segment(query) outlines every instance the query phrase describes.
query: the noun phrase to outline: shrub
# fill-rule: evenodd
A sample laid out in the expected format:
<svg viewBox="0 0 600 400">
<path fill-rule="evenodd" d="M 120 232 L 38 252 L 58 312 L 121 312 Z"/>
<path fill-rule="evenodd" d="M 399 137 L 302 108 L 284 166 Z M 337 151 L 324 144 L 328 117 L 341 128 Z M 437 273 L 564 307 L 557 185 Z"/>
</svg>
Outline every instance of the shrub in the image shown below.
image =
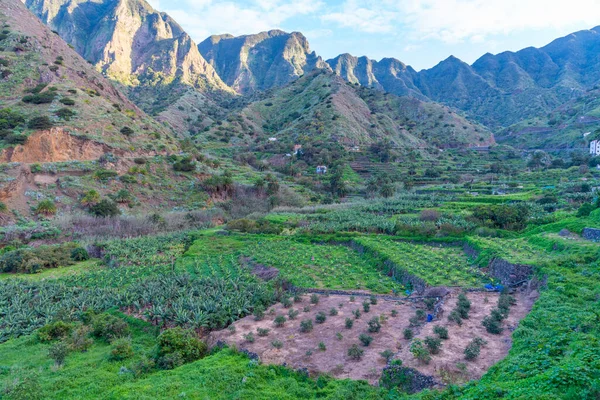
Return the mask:
<svg viewBox="0 0 600 400">
<path fill-rule="evenodd" d="M 424 343 L 427 347 L 430 353 L 433 354 L 438 354 L 440 350 L 442 343 L 441 344 L 441 339 L 428 336 L 424 339 Z"/>
<path fill-rule="evenodd" d="M 349 348 L 347 353 L 349 357 L 353 360 L 360 360 L 364 354 L 364 350 L 360 349 L 358 345 L 354 344 Z"/>
<path fill-rule="evenodd" d="M 186 157 L 179 160 L 173 164 L 173 167 L 175 171 L 184 172 L 190 172 L 195 171 L 196 167 L 196 162 L 191 159 L 193 158 L 189 157 Z"/>
<path fill-rule="evenodd" d="M 373 340 L 373 338 L 372 337 L 364 333 L 359 335 L 359 341 L 364 345 L 362 346 L 368 347 L 371 343 Z"/>
<path fill-rule="evenodd" d="M 24 96 L 22 99 L 23 103 L 36 104 L 36 105 L 43 104 L 52 103 L 56 97 L 56 92 L 52 91 L 45 91 L 47 92 L 33 94 Z"/>
<path fill-rule="evenodd" d="M 77 114 L 75 112 L 67 108 L 62 108 L 58 110 L 55 113 L 56 116 L 66 121 L 70 121 L 72 117 L 73 117 Z"/>
<path fill-rule="evenodd" d="M 386 350 L 380 353 L 380 356 L 388 363 L 393 356 L 394 356 L 394 352 L 392 350 L 388 349 L 386 349 Z"/>
<path fill-rule="evenodd" d="M 430 352 L 424 345 L 422 341 L 416 338 L 412 343 L 410 347 L 410 351 L 416 359 L 425 364 L 429 364 L 431 360 Z"/>
<path fill-rule="evenodd" d="M 376 296 L 372 295 L 370 297 L 370 304 L 373 305 L 377 305 L 378 301 Z"/>
<path fill-rule="evenodd" d="M 91 331 L 90 327 L 83 325 L 74 330 L 71 335 L 69 339 L 69 345 L 72 351 L 84 352 L 88 350 L 92 346 L 94 342 L 89 336 Z"/>
<path fill-rule="evenodd" d="M 444 339 L 445 340 L 449 338 L 448 332 L 447 328 L 440 326 L 435 326 L 433 330 L 433 331 L 440 339 Z"/>
<path fill-rule="evenodd" d="M 60 341 L 53 344 L 48 350 L 48 356 L 52 359 L 57 367 L 61 367 L 63 365 L 66 358 L 69 352 L 69 349 L 67 345 L 64 341 Z"/>
<path fill-rule="evenodd" d="M 276 327 L 283 327 L 285 324 L 286 320 L 285 316 L 281 315 L 279 315 L 274 319 L 274 323 Z"/>
<path fill-rule="evenodd" d="M 315 294 L 312 294 L 310 298 L 310 302 L 311 304 L 315 304 L 315 305 L 319 303 L 319 296 Z"/>
<path fill-rule="evenodd" d="M 158 359 L 171 355 L 176 355 L 175 357 L 180 359 L 185 363 L 193 362 L 206 356 L 208 349 L 205 343 L 204 343 L 197 338 L 193 331 L 188 330 L 178 327 L 174 327 L 166 330 L 159 335 L 157 339 L 157 355 Z"/>
<path fill-rule="evenodd" d="M 292 305 L 293 304 L 290 298 L 284 297 L 281 302 L 284 308 L 290 308 Z"/>
<path fill-rule="evenodd" d="M 130 329 L 128 324 L 122 319 L 106 313 L 94 316 L 91 323 L 92 327 L 92 335 L 99 338 L 109 341 L 127 336 L 130 334 Z"/>
<path fill-rule="evenodd" d="M 103 218 L 112 217 L 122 214 L 115 202 L 105 199 L 103 199 L 98 203 L 90 207 L 89 212 L 96 217 Z"/>
<path fill-rule="evenodd" d="M 277 349 L 281 349 L 283 346 L 283 342 L 282 342 L 279 340 L 275 340 L 271 342 L 272 346 Z"/>
<path fill-rule="evenodd" d="M 361 317 L 361 313 L 359 309 L 357 309 L 352 312 L 352 313 L 355 318 L 355 319 L 359 319 Z"/>
<path fill-rule="evenodd" d="M 334 316 L 338 315 L 338 310 L 334 307 L 335 308 L 331 308 L 329 314 L 330 316 Z"/>
<path fill-rule="evenodd" d="M 471 307 L 471 302 L 469 301 L 464 293 L 461 293 L 458 298 L 456 309 L 462 319 L 468 319 L 468 315 Z"/>
<path fill-rule="evenodd" d="M 481 338 L 477 337 L 470 342 L 464 350 L 465 358 L 466 359 L 470 361 L 475 359 L 480 355 L 480 351 L 481 347 L 487 344 L 487 342 Z"/>
<path fill-rule="evenodd" d="M 292 309 L 291 308 L 288 312 L 288 317 L 291 321 L 292 320 L 296 319 L 299 314 L 299 311 Z"/>
<path fill-rule="evenodd" d="M 98 169 L 100 170 L 95 171 L 94 175 L 95 179 L 100 180 L 98 181 L 106 182 L 117 177 L 118 177 L 118 173 L 115 171 L 103 169 Z"/>
<path fill-rule="evenodd" d="M 122 361 L 129 358 L 133 357 L 134 353 L 131 343 L 131 340 L 128 338 L 122 338 L 114 341 L 112 344 L 111 350 L 109 358 L 112 361 Z"/>
<path fill-rule="evenodd" d="M 315 318 L 316 323 L 321 324 L 325 322 L 327 317 L 326 318 L 326 314 L 323 312 L 318 312 Z"/>
<path fill-rule="evenodd" d="M 404 339 L 409 340 L 411 340 L 414 336 L 414 334 L 412 330 L 408 328 L 406 328 L 405 330 L 404 328 L 403 335 Z"/>
<path fill-rule="evenodd" d="M 257 333 L 259 337 L 265 337 L 269 335 L 270 330 L 265 328 L 257 328 Z"/>
<path fill-rule="evenodd" d="M 85 249 L 81 247 L 76 247 L 71 253 L 71 258 L 72 260 L 77 262 L 86 261 L 90 258 L 89 254 L 86 249 Z"/>
<path fill-rule="evenodd" d="M 262 307 L 259 307 L 255 308 L 253 313 L 255 321 L 259 321 L 264 319 L 264 310 Z"/>
<path fill-rule="evenodd" d="M 456 323 L 460 326 L 462 325 L 462 318 L 458 311 L 457 310 L 453 310 L 448 316 L 448 320 Z"/>
<path fill-rule="evenodd" d="M 127 126 L 124 126 L 120 131 L 123 135 L 128 136 L 130 136 L 134 134 L 135 133 L 134 130 Z"/>
<path fill-rule="evenodd" d="M 251 332 L 243 336 L 245 341 L 249 343 L 253 343 L 255 340 L 254 334 Z"/>
<path fill-rule="evenodd" d="M 41 116 L 39 117 L 35 117 L 31 119 L 28 123 L 28 127 L 29 129 L 40 130 L 45 130 L 49 129 L 53 127 L 53 124 L 49 117 L 45 116 Z"/>
<path fill-rule="evenodd" d="M 346 318 L 345 321 L 345 325 L 346 329 L 351 329 L 353 326 L 354 321 L 350 318 Z"/>
<path fill-rule="evenodd" d="M 311 319 L 309 319 L 301 321 L 300 327 L 300 331 L 304 333 L 307 333 L 312 331 L 313 329 L 313 324 Z"/>
<path fill-rule="evenodd" d="M 59 100 L 62 104 L 63 104 L 67 106 L 74 106 L 76 101 L 68 97 L 65 97 Z"/>
<path fill-rule="evenodd" d="M 501 334 L 503 330 L 502 325 L 501 327 L 501 322 L 491 316 L 487 316 L 483 319 L 482 324 L 486 329 L 487 332 L 493 334 Z"/>
<path fill-rule="evenodd" d="M 362 303 L 363 307 L 363 311 L 366 313 L 368 313 L 370 310 L 370 306 L 371 304 L 367 301 L 366 301 Z"/>
<path fill-rule="evenodd" d="M 112 196 L 113 200 L 117 203 L 124 204 L 131 203 L 133 199 L 130 193 L 130 192 L 125 189 L 120 189 L 119 191 Z"/>
<path fill-rule="evenodd" d="M 302 300 L 302 295 L 301 295 L 297 293 L 296 293 L 293 298 L 293 301 L 296 303 L 301 303 L 303 299 Z"/>
<path fill-rule="evenodd" d="M 37 335 L 38 340 L 44 343 L 53 341 L 57 339 L 63 339 L 69 336 L 72 332 L 73 326 L 63 321 L 57 321 L 46 325 L 38 330 Z"/>
<path fill-rule="evenodd" d="M 394 309 L 392 310 L 391 311 L 391 316 L 394 317 L 398 316 L 398 311 Z"/>
<path fill-rule="evenodd" d="M 90 190 L 84 194 L 84 197 L 80 200 L 80 204 L 85 207 L 89 207 L 99 203 L 101 199 L 100 194 L 95 190 Z"/>
<path fill-rule="evenodd" d="M 337 332 L 336 335 L 336 339 L 340 341 L 343 339 L 343 335 L 339 332 Z"/>
<path fill-rule="evenodd" d="M 327 348 L 324 342 L 319 342 L 318 347 L 319 350 L 322 351 L 326 351 L 327 349 Z"/>
<path fill-rule="evenodd" d="M 38 203 L 34 210 L 35 214 L 38 215 L 50 216 L 56 214 L 57 210 L 57 208 L 54 202 L 50 200 L 42 200 L 42 201 Z"/>
<path fill-rule="evenodd" d="M 376 333 L 380 331 L 381 327 L 380 318 L 378 317 L 373 317 L 368 323 L 368 331 L 372 333 Z"/>
<path fill-rule="evenodd" d="M 3 108 L 5 109 L 0 109 L 0 130 L 11 130 L 25 124 L 25 117 L 20 113 L 12 110 L 8 108 Z"/>
</svg>

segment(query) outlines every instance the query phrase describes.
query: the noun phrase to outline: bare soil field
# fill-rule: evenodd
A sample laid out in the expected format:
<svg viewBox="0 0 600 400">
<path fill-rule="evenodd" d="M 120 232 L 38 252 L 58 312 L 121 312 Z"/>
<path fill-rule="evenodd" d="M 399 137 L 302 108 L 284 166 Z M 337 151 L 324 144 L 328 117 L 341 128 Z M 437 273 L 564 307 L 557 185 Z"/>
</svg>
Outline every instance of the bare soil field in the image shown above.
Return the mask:
<svg viewBox="0 0 600 400">
<path fill-rule="evenodd" d="M 299 369 L 306 369 L 312 374 L 327 373 L 339 378 L 366 380 L 375 385 L 387 363 L 380 353 L 390 349 L 394 354 L 393 359 L 401 359 L 404 366 L 415 368 L 425 375 L 432 376 L 438 384 L 457 383 L 481 377 L 491 366 L 505 357 L 510 349 L 512 332 L 519 322 L 530 310 L 535 298 L 521 292 L 513 294 L 518 301 L 511 309 L 510 315 L 503 323 L 504 330 L 500 335 L 489 334 L 482 325 L 482 321 L 497 304 L 499 293 L 470 292 L 466 295 L 472 303 L 469 319 L 464 320 L 462 326 L 448 320 L 447 316 L 456 304 L 459 290 L 454 290 L 440 302 L 443 312 L 441 317 L 412 328 L 409 320 L 419 308 L 430 314 L 423 302 L 397 301 L 378 299 L 377 304 L 370 306 L 370 312 L 364 312 L 363 303 L 370 298 L 357 296 L 353 302 L 350 296 L 342 295 L 319 296 L 319 304 L 311 304 L 310 295 L 303 295 L 301 303 L 295 303 L 287 309 L 280 303 L 265 312 L 264 320 L 257 321 L 254 316 L 249 316 L 234 323 L 235 331 L 225 330 L 213 333 L 211 340 L 222 341 L 257 354 L 263 363 L 285 365 Z M 441 351 L 426 365 L 416 360 L 410 352 L 410 340 L 404 339 L 404 329 L 413 329 L 414 337 L 422 340 L 428 336 L 434 337 L 433 329 L 436 324 L 448 328 L 449 339 L 443 340 Z M 488 342 L 481 350 L 481 355 L 474 361 L 465 361 L 464 350 L 469 342 L 477 336 Z M 372 318 L 384 315 L 385 319 L 379 332 L 368 332 L 368 323 Z M 360 360 L 351 359 L 348 355 L 348 349 L 356 343 L 364 352 Z M 301 332 L 301 321 L 311 319 L 314 328 L 309 332 Z M 358 338 L 362 334 L 368 334 L 374 339 L 369 346 L 364 346 Z M 286 320 L 283 326 L 277 327 L 274 322 L 275 317 L 284 315 Z M 318 324 L 315 319 L 319 312 L 326 314 L 326 321 Z M 299 311 L 299 315 L 291 321 L 287 315 L 290 309 Z M 268 336 L 259 336 L 258 329 L 268 329 Z M 351 328 L 346 327 L 347 317 L 354 321 Z M 360 318 L 356 319 L 352 312 L 360 309 Z M 246 340 L 249 333 L 253 334 L 254 342 Z M 331 309 L 337 310 L 337 315 L 331 315 Z"/>
</svg>

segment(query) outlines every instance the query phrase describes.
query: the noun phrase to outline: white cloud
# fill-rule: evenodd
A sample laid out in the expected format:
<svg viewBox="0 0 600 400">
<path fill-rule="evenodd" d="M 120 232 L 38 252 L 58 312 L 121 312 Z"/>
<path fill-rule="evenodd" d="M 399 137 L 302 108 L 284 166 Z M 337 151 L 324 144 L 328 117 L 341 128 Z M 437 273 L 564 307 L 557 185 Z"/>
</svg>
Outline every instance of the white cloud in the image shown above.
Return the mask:
<svg viewBox="0 0 600 400">
<path fill-rule="evenodd" d="M 186 6 L 178 6 L 174 7 L 166 5 L 164 10 L 180 23 L 195 40 L 200 41 L 213 34 L 229 33 L 235 35 L 250 34 L 278 28 L 286 21 L 294 17 L 312 14 L 321 8 L 323 4 L 320 0 L 254 0 L 244 3 L 237 1 L 185 0 Z"/>
<path fill-rule="evenodd" d="M 600 0 L 572 0 L 566 1 L 550 0 L 380 0 L 376 2 L 371 0 L 346 0 L 338 9 L 334 9 L 322 17 L 323 21 L 336 23 L 337 25 L 368 33 L 384 33 L 407 32 L 411 39 L 436 39 L 448 43 L 467 42 L 478 43 L 493 35 L 506 34 L 534 29 L 571 27 L 577 24 L 584 24 L 590 28 L 600 22 Z"/>
</svg>

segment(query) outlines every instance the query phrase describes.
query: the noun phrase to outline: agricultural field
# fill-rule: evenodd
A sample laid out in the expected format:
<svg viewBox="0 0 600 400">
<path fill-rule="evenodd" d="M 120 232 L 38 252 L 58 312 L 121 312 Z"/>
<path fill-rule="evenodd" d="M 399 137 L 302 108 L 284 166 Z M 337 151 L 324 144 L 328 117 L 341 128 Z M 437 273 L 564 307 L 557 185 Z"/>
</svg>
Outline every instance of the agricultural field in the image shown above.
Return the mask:
<svg viewBox="0 0 600 400">
<path fill-rule="evenodd" d="M 413 243 L 378 237 L 362 237 L 354 240 L 369 250 L 384 256 L 400 268 L 423 279 L 429 286 L 439 286 L 443 285 L 471 287 L 480 286 L 485 280 L 484 274 L 475 266 L 471 263 L 461 247 L 441 244 L 437 245 Z"/>
</svg>

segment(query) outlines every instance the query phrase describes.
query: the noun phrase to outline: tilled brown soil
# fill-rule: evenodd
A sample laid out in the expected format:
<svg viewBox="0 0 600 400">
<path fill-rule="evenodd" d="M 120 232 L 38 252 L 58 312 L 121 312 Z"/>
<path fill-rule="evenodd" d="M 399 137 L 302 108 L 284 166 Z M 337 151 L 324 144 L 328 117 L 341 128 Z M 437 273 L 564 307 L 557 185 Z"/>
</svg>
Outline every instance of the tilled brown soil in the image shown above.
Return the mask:
<svg viewBox="0 0 600 400">
<path fill-rule="evenodd" d="M 279 303 L 268 310 L 263 320 L 257 322 L 252 315 L 234 323 L 235 332 L 225 330 L 213 333 L 212 340 L 226 342 L 259 355 L 264 364 L 285 364 L 293 368 L 306 368 L 312 373 L 328 373 L 336 377 L 377 382 L 386 363 L 380 353 L 388 349 L 395 353 L 394 359 L 402 359 L 403 365 L 418 369 L 422 373 L 433 376 L 440 383 L 459 382 L 478 378 L 491 366 L 505 357 L 511 346 L 511 331 L 529 311 L 534 300 L 522 295 L 516 295 L 517 303 L 511 310 L 510 316 L 504 323 L 505 329 L 501 335 L 489 335 L 481 324 L 482 319 L 496 306 L 498 293 L 471 293 L 467 295 L 472 303 L 470 318 L 460 327 L 446 318 L 455 304 L 459 291 L 453 291 L 444 301 L 445 315 L 438 320 L 413 328 L 416 338 L 423 339 L 427 336 L 434 336 L 432 331 L 435 324 L 448 327 L 449 339 L 444 341 L 440 353 L 433 356 L 429 365 L 424 365 L 415 360 L 409 350 L 411 340 L 404 339 L 402 331 L 410 326 L 409 319 L 414 316 L 417 308 L 425 309 L 424 304 L 405 301 L 378 300 L 368 313 L 363 312 L 362 302 L 369 298 L 357 297 L 353 303 L 350 296 L 339 295 L 319 296 L 320 302 L 316 305 L 310 304 L 310 295 L 305 295 L 302 302 L 293 304 L 292 308 L 301 312 L 295 320 L 288 320 L 288 310 Z M 464 359 L 464 350 L 470 340 L 478 336 L 489 342 L 481 351 L 481 356 L 475 361 L 469 362 Z M 369 333 L 367 323 L 371 318 L 382 315 L 387 318 L 379 333 Z M 348 348 L 357 343 L 364 353 L 359 362 L 348 357 Z M 312 318 L 314 330 L 305 334 L 300 331 L 300 322 Z M 358 339 L 361 332 L 370 335 L 375 340 L 367 347 L 363 346 Z M 278 315 L 285 315 L 287 320 L 283 327 L 275 327 L 273 320 Z M 316 323 L 315 317 L 321 310 L 328 316 L 323 324 Z M 260 337 L 257 333 L 258 328 L 270 329 L 268 336 Z M 354 325 L 350 330 L 345 327 L 346 317 L 354 320 Z M 243 338 L 252 331 L 255 340 L 252 344 Z M 356 320 L 351 312 L 359 308 L 362 316 Z M 271 343 L 276 340 L 283 343 L 282 349 L 276 349 Z M 329 312 L 334 307 L 339 313 L 332 317 Z M 319 350 L 319 342 L 325 343 L 326 350 Z M 392 310 L 399 311 L 396 317 L 391 316 Z M 306 307 L 310 308 L 308 312 L 302 311 Z"/>
</svg>

